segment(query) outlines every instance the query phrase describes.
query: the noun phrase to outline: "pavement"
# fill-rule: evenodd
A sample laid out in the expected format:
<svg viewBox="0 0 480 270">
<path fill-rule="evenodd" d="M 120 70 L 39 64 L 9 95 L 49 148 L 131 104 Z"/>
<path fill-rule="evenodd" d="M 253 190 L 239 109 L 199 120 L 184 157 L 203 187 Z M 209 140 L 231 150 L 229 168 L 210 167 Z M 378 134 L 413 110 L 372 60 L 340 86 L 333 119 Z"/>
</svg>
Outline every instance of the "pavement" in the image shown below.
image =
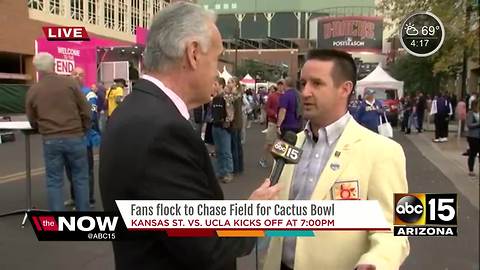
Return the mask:
<svg viewBox="0 0 480 270">
<path fill-rule="evenodd" d="M 401 268 L 406 270 L 423 269 L 468 270 L 479 269 L 479 204 L 478 200 L 479 184 L 478 179 L 467 176 L 466 158 L 460 155 L 466 148 L 465 139 L 454 140 L 452 132 L 449 143 L 437 144 L 431 143 L 431 133 L 405 135 L 395 132 L 395 140 L 403 146 L 407 160 L 407 174 L 410 192 L 458 193 L 459 202 L 458 207 L 458 237 L 443 238 L 437 237 L 410 237 L 411 253 Z M 24 229 L 19 227 L 23 214 L 0 218 L 0 270 L 21 269 L 73 269 L 85 270 L 92 269 L 114 269 L 113 256 L 110 242 L 38 242 L 29 223 Z M 0 213 L 24 207 L 25 203 L 24 155 L 24 143 L 22 134 L 17 133 L 17 142 L 0 144 Z M 222 185 L 226 199 L 246 199 L 249 195 L 269 174 L 269 170 L 257 165 L 263 143 L 262 126 L 255 124 L 248 131 L 245 149 L 245 173 L 237 178 L 231 183 Z M 39 208 L 46 208 L 46 195 L 43 171 L 41 140 L 40 136 L 32 136 L 32 168 L 34 172 L 32 179 L 32 203 Z M 238 259 L 238 270 L 255 270 L 255 254 Z M 102 206 L 98 203 L 95 210 L 101 211 Z M 63 191 L 68 195 L 68 188 L 66 184 Z M 101 202 L 97 192 L 97 202 Z"/>
</svg>

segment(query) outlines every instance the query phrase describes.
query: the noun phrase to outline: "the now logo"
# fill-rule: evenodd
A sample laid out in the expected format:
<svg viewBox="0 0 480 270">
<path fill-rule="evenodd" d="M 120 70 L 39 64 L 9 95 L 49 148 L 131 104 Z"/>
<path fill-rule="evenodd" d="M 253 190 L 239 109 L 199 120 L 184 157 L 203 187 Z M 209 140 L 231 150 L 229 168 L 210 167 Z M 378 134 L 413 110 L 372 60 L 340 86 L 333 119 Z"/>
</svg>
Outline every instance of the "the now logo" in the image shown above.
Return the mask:
<svg viewBox="0 0 480 270">
<path fill-rule="evenodd" d="M 77 27 L 57 26 L 49 26 L 45 27 L 42 27 L 44 33 L 48 41 L 86 41 L 90 40 L 87 32 L 85 27 Z"/>
<path fill-rule="evenodd" d="M 102 217 L 96 216 L 98 217 L 83 216 L 78 218 L 76 217 L 70 217 L 68 218 L 60 216 L 58 219 L 58 231 L 75 231 L 77 230 L 87 232 L 95 230 L 98 230 L 102 232 L 109 231 L 114 231 L 116 227 L 118 221 L 118 217 Z"/>
<path fill-rule="evenodd" d="M 31 217 L 33 225 L 37 232 L 74 232 L 78 231 L 83 232 L 89 232 L 93 231 L 100 232 L 110 232 L 116 229 L 119 217 L 117 216 L 110 216 L 102 213 L 98 214 L 94 213 L 89 214 L 77 213 L 69 215 L 56 214 L 62 212 L 57 212 L 50 215 L 32 215 Z"/>
</svg>

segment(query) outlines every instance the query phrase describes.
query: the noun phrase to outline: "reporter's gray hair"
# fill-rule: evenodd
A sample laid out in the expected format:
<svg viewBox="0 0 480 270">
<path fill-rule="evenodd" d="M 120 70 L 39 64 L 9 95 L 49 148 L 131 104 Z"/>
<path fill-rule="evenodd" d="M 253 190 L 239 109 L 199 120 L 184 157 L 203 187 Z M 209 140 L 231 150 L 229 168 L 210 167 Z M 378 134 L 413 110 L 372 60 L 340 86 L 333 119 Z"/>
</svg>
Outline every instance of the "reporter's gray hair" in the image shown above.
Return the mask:
<svg viewBox="0 0 480 270">
<path fill-rule="evenodd" d="M 172 66 L 179 63 L 179 61 L 184 55 L 187 43 L 193 41 L 198 41 L 203 52 L 207 52 L 211 45 L 212 34 L 209 28 L 209 21 L 216 22 L 216 15 L 200 6 L 195 4 L 180 2 L 171 5 L 158 13 L 155 17 L 149 30 L 146 47 L 144 54 L 144 66 L 147 71 L 163 71 Z"/>
<path fill-rule="evenodd" d="M 37 71 L 42 72 L 53 72 L 54 70 L 54 57 L 49 53 L 45 52 L 41 52 L 37 54 L 34 57 L 32 62 Z"/>
</svg>

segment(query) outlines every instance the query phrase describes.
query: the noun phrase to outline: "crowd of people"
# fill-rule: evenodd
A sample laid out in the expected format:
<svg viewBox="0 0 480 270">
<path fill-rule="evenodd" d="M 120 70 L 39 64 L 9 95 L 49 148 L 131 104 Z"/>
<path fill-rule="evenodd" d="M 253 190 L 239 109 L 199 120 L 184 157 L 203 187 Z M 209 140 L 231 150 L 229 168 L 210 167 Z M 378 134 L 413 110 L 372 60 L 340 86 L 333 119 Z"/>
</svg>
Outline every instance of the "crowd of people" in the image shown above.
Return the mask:
<svg viewBox="0 0 480 270">
<path fill-rule="evenodd" d="M 408 94 L 401 98 L 398 107 L 398 118 L 400 125 L 400 132 L 407 134 L 412 134 L 412 130 L 416 130 L 418 134 L 423 132 L 425 122 L 434 123 L 434 138 L 431 139 L 435 143 L 443 143 L 448 142 L 449 128 L 449 124 L 454 120 L 464 120 L 466 129 L 466 136 L 469 148 L 463 155 L 468 157 L 468 170 L 470 176 L 475 176 L 474 169 L 475 159 L 479 154 L 479 131 L 478 102 L 477 93 L 466 95 L 465 99 L 458 101 L 456 95 L 443 92 L 433 96 L 427 95 L 426 97 L 422 92 L 418 92 L 412 95 Z M 374 97 L 375 90 L 367 90 L 364 97 L 360 96 L 350 102 L 349 107 L 349 111 L 359 123 L 373 131 L 378 133 L 378 127 L 381 123 L 382 116 L 386 119 L 386 109 L 381 102 L 376 101 Z"/>
<path fill-rule="evenodd" d="M 267 168 L 271 147 L 276 139 L 280 138 L 288 131 L 300 132 L 303 124 L 301 113 L 302 112 L 300 94 L 293 79 L 289 78 L 279 80 L 276 84 L 270 86 L 267 93 L 261 90 L 257 92 L 251 89 L 244 90 L 245 86 L 240 83 L 237 77 L 232 77 L 227 82 L 219 76 L 213 86 L 214 92 L 210 102 L 194 109 L 192 115 L 192 123 L 199 136 L 203 136 L 204 141 L 216 149 L 210 153 L 215 159 L 215 168 L 218 179 L 224 183 L 230 183 L 236 175 L 242 174 L 244 169 L 243 162 L 243 146 L 246 141 L 246 129 L 250 128 L 252 120 L 266 126 L 264 153 L 259 161 L 260 166 Z"/>
</svg>

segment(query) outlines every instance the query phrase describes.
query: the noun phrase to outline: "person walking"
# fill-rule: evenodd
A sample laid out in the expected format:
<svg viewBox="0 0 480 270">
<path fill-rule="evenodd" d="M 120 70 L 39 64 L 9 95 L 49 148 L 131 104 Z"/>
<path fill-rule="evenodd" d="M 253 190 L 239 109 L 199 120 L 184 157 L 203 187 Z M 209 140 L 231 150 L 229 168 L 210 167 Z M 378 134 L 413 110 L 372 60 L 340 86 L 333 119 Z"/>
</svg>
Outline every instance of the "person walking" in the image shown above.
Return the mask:
<svg viewBox="0 0 480 270">
<path fill-rule="evenodd" d="M 266 111 L 268 124 L 267 129 L 265 136 L 265 140 L 264 153 L 262 157 L 259 162 L 260 166 L 264 168 L 268 167 L 267 159 L 270 155 L 270 152 L 275 141 L 278 137 L 276 126 L 279 106 L 279 102 L 280 98 L 283 94 L 283 88 L 277 88 L 276 86 L 272 85 L 270 89 L 272 89 L 270 94 L 268 96 L 266 104 Z"/>
<path fill-rule="evenodd" d="M 425 112 L 427 105 L 426 99 L 422 92 L 421 91 L 418 95 L 418 100 L 416 106 L 417 126 L 417 131 L 420 133 L 424 132 L 423 131 L 423 127 Z"/>
<path fill-rule="evenodd" d="M 475 176 L 474 169 L 475 160 L 480 153 L 480 113 L 479 115 L 480 107 L 480 103 L 478 99 L 472 101 L 471 105 L 471 109 L 467 116 L 467 126 L 468 128 L 467 139 L 469 146 L 468 158 L 468 162 L 469 176 Z M 480 155 L 479 158 L 479 163 L 480 161 Z"/>
<path fill-rule="evenodd" d="M 450 116 L 453 112 L 452 111 L 451 103 L 442 92 L 438 97 L 434 99 L 432 103 L 430 115 L 434 115 L 435 133 L 435 138 L 433 141 L 437 143 L 448 142 L 448 125 Z"/>
</svg>

